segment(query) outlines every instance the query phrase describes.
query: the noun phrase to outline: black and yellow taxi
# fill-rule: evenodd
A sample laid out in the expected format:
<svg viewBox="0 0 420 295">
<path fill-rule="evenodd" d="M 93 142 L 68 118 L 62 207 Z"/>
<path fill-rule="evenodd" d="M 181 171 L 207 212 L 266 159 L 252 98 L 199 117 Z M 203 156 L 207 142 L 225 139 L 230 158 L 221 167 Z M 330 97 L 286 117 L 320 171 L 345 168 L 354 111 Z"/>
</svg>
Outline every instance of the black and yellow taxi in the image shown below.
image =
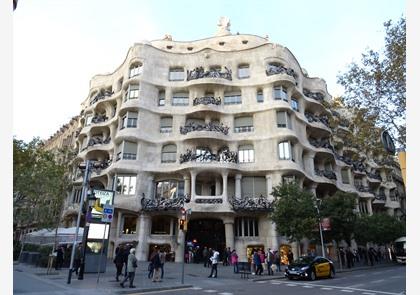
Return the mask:
<svg viewBox="0 0 420 295">
<path fill-rule="evenodd" d="M 288 279 L 297 279 L 302 278 L 312 280 L 323 277 L 327 277 L 331 278 L 335 277 L 335 269 L 332 261 L 324 257 L 320 256 L 302 256 L 294 261 L 286 268 L 285 275 Z"/>
</svg>

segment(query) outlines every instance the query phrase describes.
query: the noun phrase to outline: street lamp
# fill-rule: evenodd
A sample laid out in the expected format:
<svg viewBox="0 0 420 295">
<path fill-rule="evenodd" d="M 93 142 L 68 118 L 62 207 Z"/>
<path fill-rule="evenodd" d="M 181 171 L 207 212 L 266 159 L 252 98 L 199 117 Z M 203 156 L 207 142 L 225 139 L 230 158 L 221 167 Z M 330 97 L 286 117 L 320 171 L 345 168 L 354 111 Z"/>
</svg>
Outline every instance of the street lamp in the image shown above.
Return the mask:
<svg viewBox="0 0 420 295">
<path fill-rule="evenodd" d="M 318 221 L 320 236 L 322 252 L 322 256 L 325 257 L 325 252 L 323 238 L 323 232 L 322 227 L 320 214 L 319 207 L 321 205 L 322 201 L 321 199 L 316 198 L 314 207 L 316 208 L 318 217 Z M 319 201 L 319 206 L 318 204 Z"/>
</svg>

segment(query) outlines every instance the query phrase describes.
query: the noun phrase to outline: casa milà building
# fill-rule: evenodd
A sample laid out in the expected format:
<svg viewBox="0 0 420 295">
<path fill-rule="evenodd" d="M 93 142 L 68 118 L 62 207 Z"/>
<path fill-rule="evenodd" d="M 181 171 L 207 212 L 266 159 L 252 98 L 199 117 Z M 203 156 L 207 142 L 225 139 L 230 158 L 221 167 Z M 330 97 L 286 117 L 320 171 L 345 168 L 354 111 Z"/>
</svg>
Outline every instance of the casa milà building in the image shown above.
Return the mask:
<svg viewBox="0 0 420 295">
<path fill-rule="evenodd" d="M 278 234 L 269 217 L 273 197 L 270 193 L 275 185 L 293 181 L 322 198 L 339 190 L 358 193 L 358 212 L 370 214 L 376 210 L 388 211 L 392 215 L 400 205 L 398 199 L 389 197 L 396 184 L 386 176 L 393 169 L 389 166 L 367 161 L 356 166 L 349 157 L 353 153 L 360 153 L 356 149 L 334 140 L 336 131 L 349 132 L 344 124 L 332 129 L 327 119 L 340 114 L 327 109 L 325 102 L 331 102 L 332 98 L 323 79 L 310 77 L 288 48 L 271 42 L 265 37 L 243 34 L 231 34 L 228 20 L 222 17 L 215 36 L 189 42 L 174 41 L 169 34 L 160 40 L 133 44 L 123 62 L 113 73 L 96 75 L 91 79 L 89 94 L 83 102 L 76 143 L 78 153 L 75 160 L 76 165 L 87 160 L 102 162 L 102 167 L 92 172 L 89 185 L 94 188 L 115 190 L 115 213 L 111 228 L 108 256 L 112 257 L 116 246 L 125 243 L 135 243 L 139 260 L 147 260 L 151 246 L 164 245 L 176 261 L 182 261 L 186 243 L 221 249 L 226 246 L 236 250 L 242 262 L 246 260 L 247 252 L 253 247 L 286 251 L 290 246 L 296 254 L 297 246 Z M 83 179 L 81 171 L 75 171 L 74 188 L 67 201 L 64 216 L 76 220 Z M 180 207 L 191 209 L 186 234 L 179 230 Z M 312 247 L 310 241 L 302 241 L 302 252 Z"/>
</svg>

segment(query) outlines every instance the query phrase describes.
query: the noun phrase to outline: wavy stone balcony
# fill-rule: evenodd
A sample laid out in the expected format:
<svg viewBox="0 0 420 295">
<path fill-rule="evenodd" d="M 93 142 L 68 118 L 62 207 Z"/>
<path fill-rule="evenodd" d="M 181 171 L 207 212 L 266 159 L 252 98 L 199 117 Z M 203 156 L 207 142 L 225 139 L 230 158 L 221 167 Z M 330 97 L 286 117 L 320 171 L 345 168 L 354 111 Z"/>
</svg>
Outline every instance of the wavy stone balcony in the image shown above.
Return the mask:
<svg viewBox="0 0 420 295">
<path fill-rule="evenodd" d="M 374 194 L 374 192 L 371 188 L 364 186 L 355 186 L 358 191 L 361 192 L 369 193 Z"/>
<path fill-rule="evenodd" d="M 251 212 L 269 212 L 273 210 L 273 206 L 274 200 L 269 200 L 266 198 L 262 196 L 258 197 L 247 197 L 241 198 L 239 199 L 234 197 L 230 197 L 228 200 L 234 211 Z"/>
<path fill-rule="evenodd" d="M 110 143 L 111 139 L 110 137 L 103 139 L 104 138 L 97 136 L 93 136 L 89 141 L 87 146 L 88 148 L 92 146 L 99 145 L 104 145 Z"/>
<path fill-rule="evenodd" d="M 304 88 L 303 91 L 303 93 L 306 97 L 311 98 L 320 102 L 322 102 L 323 101 L 325 97 L 322 93 L 318 92 L 312 92 L 307 89 Z"/>
<path fill-rule="evenodd" d="M 211 151 L 207 150 L 199 154 L 196 153 L 189 149 L 188 148 L 186 153 L 180 155 L 180 164 L 191 161 L 203 163 L 218 162 L 237 163 L 238 161 L 238 154 L 237 152 L 233 152 L 226 148 L 227 149 L 223 149 L 216 154 L 211 153 Z"/>
<path fill-rule="evenodd" d="M 341 161 L 348 165 L 352 165 L 353 161 L 352 162 L 351 158 L 344 156 L 338 155 L 335 151 L 334 154 L 336 159 Z"/>
<path fill-rule="evenodd" d="M 180 129 L 180 133 L 185 135 L 186 134 L 190 132 L 199 131 L 206 131 L 219 132 L 225 134 L 223 135 L 227 135 L 229 130 L 229 127 L 222 125 L 224 124 L 209 122 L 211 123 L 200 124 L 193 122 L 191 122 L 182 127 L 181 125 Z"/>
<path fill-rule="evenodd" d="M 323 124 L 328 128 L 330 129 L 329 120 L 327 115 L 319 116 L 313 114 L 309 112 L 305 112 L 304 114 L 309 123 L 318 122 L 322 123 Z"/>
<path fill-rule="evenodd" d="M 193 106 L 200 105 L 221 105 L 221 101 L 222 101 L 220 97 L 216 98 L 212 96 L 205 96 L 203 97 L 196 97 L 193 101 Z"/>
<path fill-rule="evenodd" d="M 221 69 L 211 69 L 207 71 L 205 71 L 203 67 L 196 67 L 195 69 L 191 70 L 187 70 L 187 78 L 186 80 L 188 81 L 205 78 L 221 78 L 226 79 L 230 81 L 232 81 L 232 71 L 226 67 L 224 67 L 225 71 L 223 73 Z"/>
<path fill-rule="evenodd" d="M 376 173 L 372 173 L 368 172 L 367 175 L 367 177 L 373 180 L 376 180 L 381 182 L 382 181 L 382 177 L 378 174 Z"/>
<path fill-rule="evenodd" d="M 91 123 L 93 124 L 97 124 L 105 122 L 109 119 L 106 115 L 97 115 L 93 117 Z"/>
<path fill-rule="evenodd" d="M 144 195 L 141 199 L 141 210 L 146 211 L 159 211 L 180 210 L 184 205 L 184 203 L 188 203 L 190 201 L 190 197 L 187 195 L 170 199 L 163 198 L 149 199 L 147 199 Z"/>
<path fill-rule="evenodd" d="M 331 180 L 337 180 L 336 173 L 330 170 L 320 170 L 316 168 L 315 169 L 315 174 L 318 176 L 325 177 Z"/>
<path fill-rule="evenodd" d="M 99 101 L 104 99 L 113 95 L 114 93 L 113 91 L 101 89 L 97 95 L 90 101 L 90 105 L 92 105 Z"/>
<path fill-rule="evenodd" d="M 331 150 L 333 152 L 334 152 L 334 148 L 330 143 L 328 139 L 319 139 L 309 138 L 308 140 L 311 145 L 317 148 L 323 148 Z"/>
<path fill-rule="evenodd" d="M 266 70 L 266 75 L 269 76 L 279 74 L 286 74 L 294 78 L 295 79 L 297 79 L 298 76 L 292 68 L 287 68 L 281 65 L 268 65 L 267 69 Z"/>
<path fill-rule="evenodd" d="M 364 174 L 366 173 L 366 165 L 364 164 L 360 161 L 353 161 L 352 163 L 353 171 L 356 172 Z"/>
</svg>

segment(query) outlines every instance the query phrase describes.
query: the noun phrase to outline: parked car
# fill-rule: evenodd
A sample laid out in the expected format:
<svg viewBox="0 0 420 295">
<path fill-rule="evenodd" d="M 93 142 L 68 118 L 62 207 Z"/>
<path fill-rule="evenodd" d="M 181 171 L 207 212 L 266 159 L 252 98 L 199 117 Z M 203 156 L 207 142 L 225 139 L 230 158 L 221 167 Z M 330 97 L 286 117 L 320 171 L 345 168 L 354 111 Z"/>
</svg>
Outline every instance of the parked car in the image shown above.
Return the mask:
<svg viewBox="0 0 420 295">
<path fill-rule="evenodd" d="M 297 279 L 302 278 L 312 280 L 323 277 L 335 278 L 335 270 L 334 265 L 332 261 L 324 257 L 318 256 L 314 257 L 308 256 L 301 256 L 290 264 L 287 268 L 285 272 L 285 276 L 289 279 Z"/>
</svg>

